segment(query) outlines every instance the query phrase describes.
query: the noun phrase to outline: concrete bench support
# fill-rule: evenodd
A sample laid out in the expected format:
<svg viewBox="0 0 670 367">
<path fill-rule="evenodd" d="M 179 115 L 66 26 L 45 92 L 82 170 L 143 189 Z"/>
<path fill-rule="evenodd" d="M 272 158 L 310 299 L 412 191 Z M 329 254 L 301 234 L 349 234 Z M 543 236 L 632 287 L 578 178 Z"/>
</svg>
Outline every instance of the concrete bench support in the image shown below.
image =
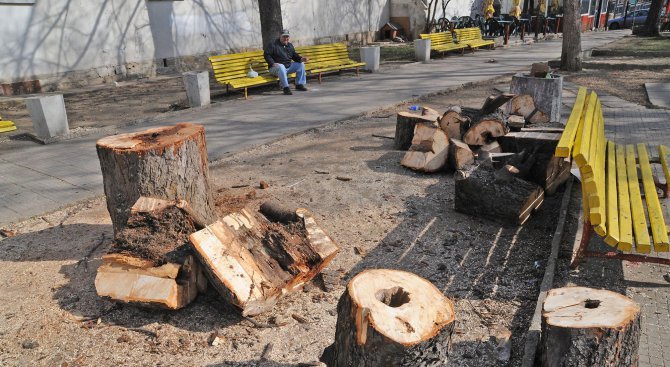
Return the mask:
<svg viewBox="0 0 670 367">
<path fill-rule="evenodd" d="M 185 87 L 189 104 L 192 107 L 202 107 L 210 104 L 210 96 L 209 77 L 208 72 L 189 72 L 183 73 L 183 80 Z"/>
<path fill-rule="evenodd" d="M 371 72 L 375 72 L 379 70 L 380 62 L 380 47 L 361 47 L 360 52 L 361 61 L 367 63 L 363 69 Z"/>
<path fill-rule="evenodd" d="M 47 96 L 39 96 L 26 98 L 25 102 L 32 120 L 33 125 L 37 138 L 43 142 L 47 143 L 58 137 L 68 135 L 69 131 L 68 121 L 64 102 L 63 95 L 49 95 Z"/>
<path fill-rule="evenodd" d="M 430 39 L 420 39 L 418 40 L 414 40 L 415 50 L 415 54 L 417 61 L 426 63 L 430 61 L 431 41 Z"/>
</svg>

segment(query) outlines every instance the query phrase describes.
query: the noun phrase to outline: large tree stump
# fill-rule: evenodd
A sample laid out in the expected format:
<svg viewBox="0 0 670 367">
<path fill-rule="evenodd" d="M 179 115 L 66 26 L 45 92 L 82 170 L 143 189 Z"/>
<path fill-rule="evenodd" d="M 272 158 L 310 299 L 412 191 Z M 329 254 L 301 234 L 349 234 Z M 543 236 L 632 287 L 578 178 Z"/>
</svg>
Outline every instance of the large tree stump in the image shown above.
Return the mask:
<svg viewBox="0 0 670 367">
<path fill-rule="evenodd" d="M 136 133 L 116 135 L 100 139 L 96 145 L 101 167 L 108 210 L 111 218 L 115 234 L 123 228 L 128 218 L 131 206 L 142 196 L 171 200 L 186 200 L 194 211 L 208 223 L 214 220 L 214 208 L 210 190 L 207 154 L 205 140 L 204 127 L 200 125 L 182 123 L 174 126 L 156 128 Z"/>
<path fill-rule="evenodd" d="M 455 315 L 452 302 L 441 293 L 433 284 L 418 276 L 404 271 L 381 269 L 365 270 L 353 278 L 349 283 L 337 306 L 338 316 L 334 345 L 335 357 L 335 366 L 357 366 L 361 367 L 394 366 L 446 366 L 450 350 L 450 343 L 455 323 Z"/>
<path fill-rule="evenodd" d="M 518 225 L 523 224 L 529 217 L 533 210 L 539 207 L 543 203 L 544 193 L 542 188 L 536 184 L 519 178 L 511 174 L 499 175 L 493 167 L 487 164 L 481 164 L 477 166 L 470 166 L 464 170 L 458 171 L 455 175 L 455 211 L 479 217 L 486 217 L 500 222 Z M 506 170 L 505 166 L 501 170 Z"/>
<path fill-rule="evenodd" d="M 396 150 L 408 150 L 412 144 L 412 142 L 415 132 L 415 127 L 417 124 L 429 126 L 435 124 L 437 116 L 432 114 L 422 115 L 418 115 L 406 112 L 399 112 L 397 115 L 396 129 L 395 134 L 394 146 Z"/>
<path fill-rule="evenodd" d="M 615 292 L 581 287 L 570 287 L 550 290 L 543 305 L 540 351 L 541 365 L 545 367 L 573 366 L 578 367 L 624 367 L 637 365 L 640 334 L 640 307 L 630 299 Z"/>
<path fill-rule="evenodd" d="M 411 169 L 423 172 L 436 172 L 441 170 L 448 164 L 449 150 L 449 140 L 446 133 L 440 128 L 418 124 L 416 126 L 412 144 L 400 163 L 402 165 Z"/>
</svg>

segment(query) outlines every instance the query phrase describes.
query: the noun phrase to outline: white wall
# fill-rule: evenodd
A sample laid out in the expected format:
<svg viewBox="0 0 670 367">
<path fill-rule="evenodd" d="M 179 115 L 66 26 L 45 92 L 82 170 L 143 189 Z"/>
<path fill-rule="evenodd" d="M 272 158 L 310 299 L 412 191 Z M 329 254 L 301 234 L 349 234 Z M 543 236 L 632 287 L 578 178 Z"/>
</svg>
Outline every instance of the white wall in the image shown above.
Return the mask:
<svg viewBox="0 0 670 367">
<path fill-rule="evenodd" d="M 260 23 L 257 0 L 196 0 L 174 1 L 122 0 L 37 0 L 33 6 L 0 5 L 0 82 L 17 81 L 81 70 L 96 70 L 101 74 L 110 67 L 123 68 L 129 63 L 145 63 L 163 59 L 261 47 Z M 284 24 L 298 40 L 303 40 L 377 30 L 388 20 L 388 0 L 282 0 Z"/>
</svg>

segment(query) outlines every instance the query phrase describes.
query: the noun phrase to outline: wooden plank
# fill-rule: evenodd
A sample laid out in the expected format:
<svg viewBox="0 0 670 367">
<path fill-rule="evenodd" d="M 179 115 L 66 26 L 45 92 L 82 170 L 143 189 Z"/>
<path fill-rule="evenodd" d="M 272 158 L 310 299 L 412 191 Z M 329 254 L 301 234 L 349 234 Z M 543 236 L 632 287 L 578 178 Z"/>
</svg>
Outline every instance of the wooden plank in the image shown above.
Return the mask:
<svg viewBox="0 0 670 367">
<path fill-rule="evenodd" d="M 583 87 L 580 87 L 573 109 L 567 122 L 560 140 L 556 148 L 555 155 L 558 157 L 569 157 L 573 146 L 575 143 L 575 139 L 581 120 L 582 113 L 586 101 L 587 89 Z"/>
<path fill-rule="evenodd" d="M 649 162 L 649 157 L 644 143 L 637 144 L 638 156 L 647 207 L 647 210 L 653 239 L 654 249 L 657 252 L 666 252 L 670 251 L 670 243 L 668 239 L 668 234 L 658 196 L 654 182 L 651 166 Z"/>
<path fill-rule="evenodd" d="M 626 162 L 631 210 L 631 217 L 633 225 L 633 230 L 635 238 L 636 252 L 641 253 L 649 253 L 651 249 L 651 244 L 649 235 L 647 231 L 647 223 L 642 202 L 638 178 L 634 145 L 626 145 Z"/>
<path fill-rule="evenodd" d="M 619 212 L 618 201 L 617 178 L 616 144 L 610 140 L 607 145 L 607 168 L 606 173 L 607 177 L 606 184 L 606 215 L 607 233 L 604 239 L 605 243 L 611 246 L 616 246 L 619 242 Z"/>
<path fill-rule="evenodd" d="M 589 149 L 591 141 L 593 126 L 593 119 L 597 96 L 596 92 L 592 92 L 589 97 L 588 104 L 586 109 L 582 118 L 583 119 L 581 136 L 579 142 L 580 143 L 573 151 L 573 158 L 579 167 L 585 166 L 587 163 Z"/>
<path fill-rule="evenodd" d="M 607 142 L 604 131 L 604 120 L 602 113 L 600 101 L 596 101 L 596 110 L 595 117 L 598 121 L 597 128 L 597 133 L 595 137 L 598 143 L 597 145 L 598 149 L 595 154 L 595 170 L 594 175 L 597 188 L 597 195 L 601 205 L 595 208 L 595 213 L 601 218 L 601 222 L 593 228 L 600 236 L 605 237 L 607 233 L 606 214 L 606 191 L 605 187 L 606 179 L 606 164 Z"/>
<path fill-rule="evenodd" d="M 616 145 L 616 161 L 618 194 L 619 216 L 619 237 L 618 250 L 626 252 L 632 252 L 633 234 L 630 203 L 625 154 L 625 147 L 622 145 Z"/>
<path fill-rule="evenodd" d="M 658 148 L 659 154 L 659 158 L 664 174 L 666 184 L 670 184 L 670 172 L 669 168 L 670 154 L 670 149 L 664 145 L 659 145 Z"/>
</svg>

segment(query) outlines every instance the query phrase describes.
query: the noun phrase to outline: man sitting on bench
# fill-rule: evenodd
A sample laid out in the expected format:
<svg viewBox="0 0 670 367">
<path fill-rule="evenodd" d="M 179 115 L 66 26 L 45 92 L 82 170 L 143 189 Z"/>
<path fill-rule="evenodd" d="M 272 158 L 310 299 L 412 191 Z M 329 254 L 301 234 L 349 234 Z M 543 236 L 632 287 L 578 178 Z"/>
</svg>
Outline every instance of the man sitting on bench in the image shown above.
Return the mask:
<svg viewBox="0 0 670 367">
<path fill-rule="evenodd" d="M 281 86 L 285 95 L 292 95 L 289 85 L 287 75 L 296 72 L 295 82 L 297 91 L 306 91 L 306 75 L 304 63 L 308 61 L 308 58 L 300 56 L 295 50 L 293 45 L 289 41 L 290 35 L 288 30 L 283 30 L 281 36 L 277 39 L 271 42 L 264 50 L 264 57 L 268 65 L 269 71 L 271 74 L 279 77 Z"/>
</svg>

